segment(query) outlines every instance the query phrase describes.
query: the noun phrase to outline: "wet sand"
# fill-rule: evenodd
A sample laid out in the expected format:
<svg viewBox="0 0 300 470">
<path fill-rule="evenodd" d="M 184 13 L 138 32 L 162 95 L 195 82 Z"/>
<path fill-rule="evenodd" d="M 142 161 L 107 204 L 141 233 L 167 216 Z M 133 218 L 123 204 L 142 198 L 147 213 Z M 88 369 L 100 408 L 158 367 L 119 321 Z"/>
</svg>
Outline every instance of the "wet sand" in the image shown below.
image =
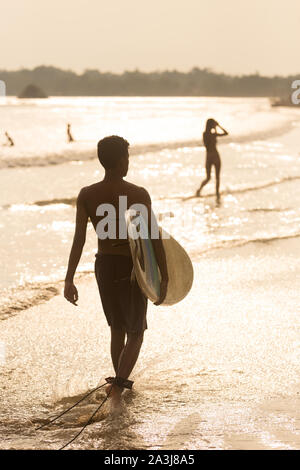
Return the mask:
<svg viewBox="0 0 300 470">
<path fill-rule="evenodd" d="M 300 449 L 299 321 L 300 241 L 296 238 L 266 243 L 250 243 L 242 247 L 216 250 L 203 256 L 195 262 L 195 281 L 191 294 L 183 301 L 174 307 L 149 307 L 148 322 L 149 326 L 139 361 L 131 377 L 135 380 L 134 391 L 124 394 L 124 408 L 119 416 L 112 415 L 107 407 L 70 448 L 80 449 Z M 76 309 L 59 295 L 0 323 L 0 339 L 6 345 L 6 362 L 1 368 L 1 449 L 17 448 L 56 449 L 73 437 L 79 429 L 79 422 L 84 422 L 93 411 L 103 394 L 74 410 L 57 426 L 33 433 L 34 426 L 73 403 L 76 397 L 102 382 L 104 377 L 112 374 L 109 352 L 109 331 L 103 315 L 95 281 L 91 274 L 78 279 L 79 305 Z"/>
</svg>

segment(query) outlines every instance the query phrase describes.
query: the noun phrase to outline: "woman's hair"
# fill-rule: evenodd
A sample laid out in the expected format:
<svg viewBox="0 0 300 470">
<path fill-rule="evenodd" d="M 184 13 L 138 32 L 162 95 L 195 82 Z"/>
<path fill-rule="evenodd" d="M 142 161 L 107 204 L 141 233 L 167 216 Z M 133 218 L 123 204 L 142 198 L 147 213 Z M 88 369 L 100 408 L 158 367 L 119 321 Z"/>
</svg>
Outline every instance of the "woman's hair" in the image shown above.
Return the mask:
<svg viewBox="0 0 300 470">
<path fill-rule="evenodd" d="M 216 126 L 216 122 L 213 118 L 209 118 L 206 123 L 206 127 L 205 132 L 207 132 L 212 131 L 210 130 Z"/>
</svg>

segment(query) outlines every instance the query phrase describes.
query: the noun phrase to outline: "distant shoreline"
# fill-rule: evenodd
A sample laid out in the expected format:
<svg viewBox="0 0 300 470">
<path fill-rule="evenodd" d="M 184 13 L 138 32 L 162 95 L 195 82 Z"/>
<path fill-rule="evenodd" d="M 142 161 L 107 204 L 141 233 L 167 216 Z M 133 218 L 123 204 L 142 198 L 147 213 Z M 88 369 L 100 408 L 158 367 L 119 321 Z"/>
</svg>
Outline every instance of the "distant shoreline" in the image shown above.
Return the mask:
<svg viewBox="0 0 300 470">
<path fill-rule="evenodd" d="M 33 69 L 23 69 L 14 71 L 0 70 L 0 79 L 5 81 L 7 96 L 18 96 L 27 85 L 33 84 L 41 88 L 49 96 L 141 96 L 194 97 L 277 97 L 286 96 L 291 93 L 291 85 L 293 81 L 299 79 L 300 74 L 283 77 L 279 76 L 269 77 L 258 74 L 242 75 L 237 76 L 218 73 L 206 68 L 194 68 L 188 72 L 166 71 L 142 72 L 138 70 L 132 71 L 127 71 L 122 74 L 118 74 L 107 72 L 101 72 L 97 70 L 87 70 L 81 74 L 69 70 L 65 70 L 50 66 L 40 66 Z"/>
</svg>

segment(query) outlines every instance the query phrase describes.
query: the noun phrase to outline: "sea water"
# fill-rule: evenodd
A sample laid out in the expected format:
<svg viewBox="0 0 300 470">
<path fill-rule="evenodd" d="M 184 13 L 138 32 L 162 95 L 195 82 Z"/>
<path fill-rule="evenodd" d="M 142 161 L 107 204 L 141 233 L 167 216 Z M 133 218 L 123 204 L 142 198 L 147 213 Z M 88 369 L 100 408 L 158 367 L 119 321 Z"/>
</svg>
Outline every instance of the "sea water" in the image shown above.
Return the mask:
<svg viewBox="0 0 300 470">
<path fill-rule="evenodd" d="M 266 99 L 192 98 L 51 98 L 47 100 L 21 100 L 9 97 L 1 99 L 0 112 L 1 128 L 9 130 L 15 141 L 15 147 L 0 146 L 1 203 L 0 252 L 2 263 L 0 269 L 1 301 L 5 311 L 9 313 L 9 304 L 15 301 L 19 291 L 23 301 L 40 287 L 44 294 L 43 284 L 63 279 L 74 228 L 74 205 L 80 188 L 103 178 L 103 171 L 96 157 L 96 142 L 105 135 L 118 134 L 128 139 L 132 147 L 128 180 L 147 188 L 153 198 L 153 206 L 163 225 L 196 256 L 212 248 L 263 238 L 293 236 L 299 232 L 299 149 L 295 143 L 287 148 L 281 141 L 267 140 L 290 130 L 296 136 L 299 130 L 299 110 L 271 108 Z M 228 129 L 230 136 L 219 140 L 225 144 L 220 150 L 222 162 L 221 182 L 222 204 L 217 208 L 214 199 L 214 173 L 210 184 L 203 189 L 204 199 L 184 199 L 194 194 L 205 174 L 205 153 L 202 143 L 202 133 L 208 116 L 212 116 Z M 96 239 L 90 226 L 88 240 L 79 268 L 80 272 L 92 270 Z M 65 122 L 72 122 L 75 143 L 66 144 Z"/>
</svg>

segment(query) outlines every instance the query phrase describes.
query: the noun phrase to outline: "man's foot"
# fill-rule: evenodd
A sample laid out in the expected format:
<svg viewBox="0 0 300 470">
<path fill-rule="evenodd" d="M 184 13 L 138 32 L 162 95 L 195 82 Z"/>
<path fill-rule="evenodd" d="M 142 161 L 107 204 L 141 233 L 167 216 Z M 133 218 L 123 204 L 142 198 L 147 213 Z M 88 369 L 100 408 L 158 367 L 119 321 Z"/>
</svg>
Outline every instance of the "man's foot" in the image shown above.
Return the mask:
<svg viewBox="0 0 300 470">
<path fill-rule="evenodd" d="M 198 197 L 200 197 L 200 190 L 199 188 L 196 192 L 195 196 Z"/>
<path fill-rule="evenodd" d="M 113 405 L 113 406 L 117 406 L 120 405 L 121 400 L 121 396 L 123 389 L 115 385 L 110 386 L 112 387 L 110 392 L 109 394 L 109 398 L 110 398 Z"/>
<path fill-rule="evenodd" d="M 121 400 L 121 395 L 124 389 L 124 388 L 131 389 L 134 382 L 127 379 L 123 379 L 122 377 L 109 377 L 105 379 L 108 384 L 105 388 L 106 393 L 107 397 L 111 398 L 111 404 L 116 405 L 120 404 Z"/>
</svg>

